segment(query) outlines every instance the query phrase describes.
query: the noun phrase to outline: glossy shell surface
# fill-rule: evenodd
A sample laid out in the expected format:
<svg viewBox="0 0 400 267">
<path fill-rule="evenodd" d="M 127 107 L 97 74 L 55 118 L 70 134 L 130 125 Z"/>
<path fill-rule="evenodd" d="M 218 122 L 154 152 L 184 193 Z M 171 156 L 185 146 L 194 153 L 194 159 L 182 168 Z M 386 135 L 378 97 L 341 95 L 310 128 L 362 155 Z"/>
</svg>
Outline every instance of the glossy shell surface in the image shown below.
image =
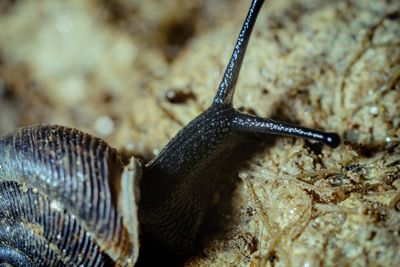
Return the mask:
<svg viewBox="0 0 400 267">
<path fill-rule="evenodd" d="M 132 266 L 136 261 L 138 254 L 138 231 L 136 199 L 137 195 L 136 184 L 141 175 L 139 163 L 134 159 L 129 162 L 124 162 L 120 154 L 102 140 L 75 129 L 65 127 L 37 125 L 22 129 L 0 140 L 0 261 L 23 266 L 108 266 L 115 263 L 120 266 Z"/>
</svg>

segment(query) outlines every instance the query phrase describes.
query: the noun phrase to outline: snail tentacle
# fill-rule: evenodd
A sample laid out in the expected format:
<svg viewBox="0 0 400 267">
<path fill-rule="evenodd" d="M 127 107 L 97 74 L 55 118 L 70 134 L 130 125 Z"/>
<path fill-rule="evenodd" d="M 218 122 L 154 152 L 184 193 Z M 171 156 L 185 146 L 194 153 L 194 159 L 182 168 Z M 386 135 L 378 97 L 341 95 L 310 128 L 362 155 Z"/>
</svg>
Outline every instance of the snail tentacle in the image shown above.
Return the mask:
<svg viewBox="0 0 400 267">
<path fill-rule="evenodd" d="M 248 11 L 246 18 L 242 26 L 242 28 L 236 41 L 236 44 L 233 51 L 229 62 L 224 73 L 222 80 L 220 84 L 216 95 L 214 99 L 213 104 L 219 104 L 232 105 L 235 88 L 247 47 L 254 26 L 258 15 L 265 0 L 253 0 Z"/>
<path fill-rule="evenodd" d="M 330 146 L 330 147 L 335 148 L 340 144 L 340 140 L 339 136 L 335 133 L 329 133 L 316 130 L 295 125 L 291 124 L 258 117 L 240 112 L 236 112 L 232 125 L 233 125 L 233 130 L 235 131 L 247 133 L 263 133 L 279 135 L 284 135 L 300 137 L 318 141 Z"/>
</svg>

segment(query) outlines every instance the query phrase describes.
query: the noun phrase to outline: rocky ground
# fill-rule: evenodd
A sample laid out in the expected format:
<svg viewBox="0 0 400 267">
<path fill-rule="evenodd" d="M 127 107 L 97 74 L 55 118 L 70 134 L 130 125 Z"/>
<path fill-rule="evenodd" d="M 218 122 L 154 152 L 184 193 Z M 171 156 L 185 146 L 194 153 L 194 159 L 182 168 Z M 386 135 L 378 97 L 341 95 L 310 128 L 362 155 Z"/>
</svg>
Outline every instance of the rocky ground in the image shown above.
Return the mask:
<svg viewBox="0 0 400 267">
<path fill-rule="evenodd" d="M 262 143 L 238 169 L 238 175 L 228 191 L 216 194 L 213 205 L 220 215 L 213 232 L 204 238 L 203 250 L 186 261 L 187 266 L 393 266 L 400 265 L 400 38 L 400 3 L 388 0 L 347 1 L 275 0 L 266 2 L 259 16 L 238 83 L 234 105 L 252 114 L 293 122 L 306 126 L 340 133 L 345 143 L 335 150 L 307 141 L 290 138 L 275 138 L 267 144 Z M 7 1 L 0 1 L 0 136 L 13 131 L 18 127 L 38 123 L 58 124 L 72 126 L 101 137 L 127 155 L 135 155 L 147 160 L 152 158 L 180 128 L 209 106 L 219 83 L 250 1 L 217 0 L 195 1 L 171 0 L 150 1 L 104 0 L 78 1 Z M 224 201 L 230 201 L 229 212 L 225 208 Z"/>
</svg>

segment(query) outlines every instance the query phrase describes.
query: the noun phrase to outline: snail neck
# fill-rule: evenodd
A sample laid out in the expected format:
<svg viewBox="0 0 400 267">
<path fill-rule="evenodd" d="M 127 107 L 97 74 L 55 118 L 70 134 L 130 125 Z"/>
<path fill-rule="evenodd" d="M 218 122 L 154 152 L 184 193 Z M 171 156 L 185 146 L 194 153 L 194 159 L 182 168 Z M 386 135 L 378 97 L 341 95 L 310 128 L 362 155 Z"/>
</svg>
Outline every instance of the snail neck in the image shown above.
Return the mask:
<svg viewBox="0 0 400 267">
<path fill-rule="evenodd" d="M 222 165 L 230 148 L 235 145 L 235 135 L 230 131 L 235 112 L 231 106 L 218 104 L 211 107 L 195 119 L 179 132 L 164 149 L 157 158 L 145 166 L 140 186 L 141 190 L 139 217 L 144 235 L 157 242 L 180 253 L 185 253 L 193 247 L 196 235 L 204 216 L 210 195 L 214 191 L 213 186 L 215 179 L 213 175 L 213 170 Z"/>
<path fill-rule="evenodd" d="M 144 187 L 151 186 L 153 191 L 155 187 L 160 188 L 160 191 L 167 192 L 166 188 L 174 188 L 182 183 L 191 183 L 194 187 L 196 183 L 202 183 L 207 177 L 201 177 L 203 173 L 212 168 L 226 150 L 233 145 L 231 126 L 236 111 L 230 105 L 215 104 L 192 121 L 173 138 L 155 159 L 146 165 L 143 183 Z"/>
</svg>

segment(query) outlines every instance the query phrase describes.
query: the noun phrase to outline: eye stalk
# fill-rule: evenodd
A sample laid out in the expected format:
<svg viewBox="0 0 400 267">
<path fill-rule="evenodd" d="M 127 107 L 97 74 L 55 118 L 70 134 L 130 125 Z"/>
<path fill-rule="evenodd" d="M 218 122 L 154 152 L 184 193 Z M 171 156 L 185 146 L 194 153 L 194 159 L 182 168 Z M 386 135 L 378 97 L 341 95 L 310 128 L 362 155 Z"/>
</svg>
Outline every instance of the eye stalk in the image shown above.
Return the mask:
<svg viewBox="0 0 400 267">
<path fill-rule="evenodd" d="M 330 133 L 319 131 L 290 124 L 254 116 L 236 111 L 236 113 L 232 124 L 234 132 L 235 131 L 250 133 L 261 133 L 281 135 L 297 137 L 314 140 L 325 144 L 333 148 L 339 147 L 341 141 L 339 135 L 335 133 Z M 232 55 L 224 73 L 223 77 L 212 105 L 223 105 L 232 106 L 233 98 L 237 81 L 250 37 L 257 17 L 264 2 L 264 0 L 253 0 L 236 42 Z"/>
<path fill-rule="evenodd" d="M 303 138 L 317 141 L 325 144 L 333 148 L 339 147 L 340 143 L 340 139 L 339 135 L 335 133 L 319 131 L 286 123 L 262 118 L 239 112 L 236 112 L 236 115 L 233 121 L 233 127 L 234 131 L 249 133 L 265 133 L 270 134 L 291 136 Z"/>
<path fill-rule="evenodd" d="M 220 84 L 216 95 L 213 102 L 215 104 L 221 104 L 232 105 L 232 102 L 235 88 L 247 47 L 253 28 L 260 10 L 265 0 L 253 0 L 236 42 L 232 55 L 224 73 L 223 78 Z"/>
</svg>

